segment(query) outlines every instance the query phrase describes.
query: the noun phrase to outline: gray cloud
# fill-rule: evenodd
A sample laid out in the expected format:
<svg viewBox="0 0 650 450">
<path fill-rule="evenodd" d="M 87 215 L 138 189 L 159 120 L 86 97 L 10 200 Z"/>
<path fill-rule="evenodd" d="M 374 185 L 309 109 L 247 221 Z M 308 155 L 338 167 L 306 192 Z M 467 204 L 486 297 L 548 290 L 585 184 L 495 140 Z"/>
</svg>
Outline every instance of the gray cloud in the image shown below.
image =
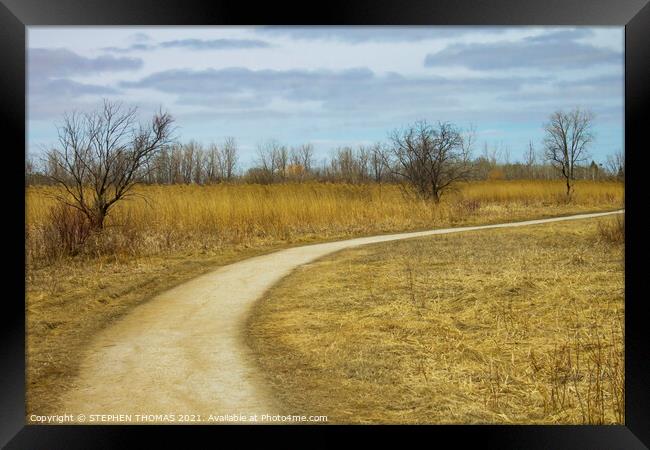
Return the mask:
<svg viewBox="0 0 650 450">
<path fill-rule="evenodd" d="M 141 68 L 143 64 L 142 60 L 138 58 L 124 57 L 116 57 L 109 55 L 105 55 L 92 58 L 85 57 L 66 49 L 60 48 L 56 49 L 34 48 L 28 49 L 28 68 L 30 76 L 42 78 L 66 76 L 116 71 L 133 70 Z"/>
<path fill-rule="evenodd" d="M 53 79 L 29 84 L 29 96 L 55 96 L 62 99 L 68 99 L 85 95 L 105 95 L 116 94 L 118 91 L 112 87 L 81 83 L 66 79 Z"/>
<path fill-rule="evenodd" d="M 465 34 L 476 32 L 487 33 L 502 33 L 505 29 L 501 27 L 430 26 L 297 26 L 268 26 L 255 29 L 257 33 L 268 35 L 284 36 L 300 40 L 335 40 L 354 44 L 368 42 L 410 42 L 455 37 Z"/>
<path fill-rule="evenodd" d="M 503 137 L 509 145 L 526 147 L 529 139 L 537 139 L 542 124 L 554 109 L 580 106 L 596 111 L 599 128 L 598 144 L 603 148 L 618 144 L 622 135 L 623 53 L 590 46 L 589 42 L 606 40 L 607 33 L 568 27 L 545 29 L 539 36 L 517 39 L 516 28 L 454 27 L 270 27 L 251 32 L 250 40 L 186 39 L 187 33 L 170 36 L 147 31 L 147 35 L 108 36 L 96 47 L 114 45 L 87 57 L 75 53 L 78 43 L 70 41 L 70 49 L 28 49 L 28 101 L 29 135 L 33 143 L 57 139 L 52 122 L 60 119 L 64 111 L 92 111 L 106 97 L 136 103 L 145 116 L 158 107 L 160 101 L 176 117 L 183 136 L 209 140 L 214 136 L 231 135 L 240 136 L 243 144 L 253 149 L 256 140 L 273 136 L 287 142 L 346 140 L 350 142 L 382 138 L 387 131 L 419 119 L 452 121 L 462 126 L 475 122 L 479 130 L 496 130 L 502 134 L 484 135 Z M 374 72 L 368 68 L 344 70 L 318 70 L 319 63 L 295 61 L 293 70 L 252 70 L 253 62 L 225 69 L 200 69 L 191 65 L 184 69 L 173 61 L 159 59 L 165 56 L 164 48 L 177 48 L 184 51 L 215 50 L 240 47 L 243 56 L 259 42 L 285 46 L 292 51 L 309 52 L 316 48 L 323 53 L 324 67 L 342 51 L 348 56 L 365 50 L 357 43 L 422 42 L 411 47 L 417 63 L 422 63 L 428 40 L 450 38 L 449 43 L 468 40 L 452 38 L 467 34 L 484 43 L 464 46 L 452 46 L 432 57 L 431 64 L 456 64 L 479 69 L 470 77 L 439 76 L 435 70 L 407 76 L 397 64 L 391 64 L 398 73 Z M 124 81 L 92 82 L 85 76 L 107 72 L 112 76 L 92 78 L 115 80 L 115 75 L 124 74 Z M 255 58 L 255 67 L 262 68 L 271 64 L 267 58 Z M 535 67 L 534 77 L 512 69 Z M 144 67 L 141 58 L 146 62 L 147 71 L 137 72 L 134 80 L 132 71 Z M 80 32 L 76 40 L 83 44 L 85 34 Z M 48 35 L 42 35 L 38 41 L 47 42 Z M 595 64 L 611 64 L 591 70 Z M 485 41 L 496 39 L 507 42 L 491 43 Z M 225 50 L 218 55 L 226 57 L 230 54 Z M 585 71 L 568 69 L 585 67 Z M 370 63 L 383 68 L 386 64 Z"/>
<path fill-rule="evenodd" d="M 424 64 L 429 67 L 440 66 L 461 66 L 478 70 L 500 70 L 514 68 L 567 69 L 589 67 L 597 65 L 621 65 L 623 56 L 621 52 L 597 47 L 584 43 L 576 42 L 577 39 L 589 36 L 590 31 L 578 29 L 555 32 L 523 39 L 516 42 L 509 42 L 462 44 L 452 45 L 434 54 L 428 54 L 425 58 Z"/>
<path fill-rule="evenodd" d="M 136 43 L 125 47 L 118 47 L 114 46 L 101 48 L 102 51 L 110 52 L 115 53 L 129 53 L 135 51 L 146 51 L 155 49 L 157 47 L 154 45 L 140 43 Z"/>
<path fill-rule="evenodd" d="M 181 48 L 193 50 L 236 50 L 271 47 L 270 43 L 266 41 L 255 39 L 227 39 L 212 39 L 208 40 L 202 39 L 184 39 L 165 41 L 158 44 L 151 44 L 137 43 L 124 47 L 104 47 L 102 50 L 115 53 L 127 53 L 135 51 L 147 51 L 162 48 Z"/>
<path fill-rule="evenodd" d="M 67 78 L 72 76 L 139 69 L 143 64 L 142 59 L 107 56 L 99 56 L 95 58 L 88 58 L 77 54 L 67 49 L 56 49 L 30 48 L 28 52 L 28 102 L 30 118 L 41 119 L 60 115 L 61 105 L 65 104 L 71 106 L 83 104 L 79 97 L 107 96 L 119 94 L 119 90 L 112 87 L 78 82 Z"/>
<path fill-rule="evenodd" d="M 527 83 L 541 83 L 547 79 L 542 77 L 526 78 L 507 77 L 499 78 L 452 79 L 436 76 L 417 78 L 408 78 L 395 73 L 380 76 L 365 67 L 341 71 L 311 70 L 252 70 L 245 68 L 229 68 L 219 70 L 211 69 L 195 71 L 189 70 L 173 70 L 156 73 L 134 82 L 123 82 L 120 87 L 153 89 L 170 94 L 177 94 L 177 103 L 206 106 L 219 110 L 265 109 L 277 99 L 296 103 L 317 101 L 325 112 L 337 112 L 362 111 L 385 114 L 400 108 L 407 110 L 426 110 L 441 105 L 450 108 L 461 103 L 459 99 L 463 95 L 473 97 L 479 93 L 491 95 L 496 92 L 514 92 Z"/>
<path fill-rule="evenodd" d="M 252 121 L 281 124 L 286 120 L 310 121 L 310 123 L 337 123 L 363 127 L 376 124 L 390 127 L 418 118 L 455 121 L 462 123 L 496 120 L 517 123 L 541 123 L 550 111 L 579 105 L 593 109 L 603 121 L 614 115 L 604 112 L 612 110 L 622 99 L 622 77 L 615 75 L 593 77 L 580 80 L 562 81 L 550 76 L 497 76 L 474 78 L 448 78 L 439 76 L 409 77 L 394 73 L 380 75 L 364 67 L 340 71 L 314 70 L 252 70 L 240 67 L 217 70 L 173 70 L 155 73 L 138 81 L 121 83 L 120 87 L 127 89 L 151 89 L 176 96 L 175 104 L 194 107 L 196 120 L 212 120 L 245 123 Z"/>
<path fill-rule="evenodd" d="M 600 92 L 604 89 L 607 90 L 622 90 L 624 86 L 624 75 L 622 72 L 618 74 L 612 74 L 586 78 L 585 79 L 569 80 L 557 81 L 556 86 L 564 88 L 588 88 L 596 90 Z"/>
<path fill-rule="evenodd" d="M 187 48 L 197 50 L 212 50 L 235 49 L 262 48 L 270 47 L 269 43 L 261 40 L 245 39 L 215 39 L 211 40 L 193 39 L 182 39 L 162 42 L 159 47 L 168 48 Z"/>
<path fill-rule="evenodd" d="M 110 96 L 120 93 L 112 87 L 80 83 L 65 79 L 46 80 L 30 81 L 27 92 L 29 118 L 35 120 L 47 120 L 60 118 L 63 111 L 72 109 L 79 110 L 86 110 L 96 107 L 99 97 Z"/>
<path fill-rule="evenodd" d="M 510 92 L 499 95 L 496 99 L 501 101 L 531 104 L 540 103 L 545 104 L 560 103 L 564 104 L 599 105 L 607 104 L 613 101 L 622 105 L 624 91 L 623 76 L 619 75 L 606 75 L 576 80 L 560 80 L 531 91 L 521 92 Z"/>
<path fill-rule="evenodd" d="M 594 34 L 593 30 L 588 28 L 571 28 L 569 29 L 556 29 L 546 30 L 542 34 L 535 36 L 531 36 L 525 39 L 526 42 L 543 43 L 552 43 L 572 41 L 593 36 Z"/>
<path fill-rule="evenodd" d="M 146 42 L 151 40 L 151 37 L 147 34 L 142 32 L 138 32 L 130 36 L 130 39 L 135 42 Z"/>
</svg>

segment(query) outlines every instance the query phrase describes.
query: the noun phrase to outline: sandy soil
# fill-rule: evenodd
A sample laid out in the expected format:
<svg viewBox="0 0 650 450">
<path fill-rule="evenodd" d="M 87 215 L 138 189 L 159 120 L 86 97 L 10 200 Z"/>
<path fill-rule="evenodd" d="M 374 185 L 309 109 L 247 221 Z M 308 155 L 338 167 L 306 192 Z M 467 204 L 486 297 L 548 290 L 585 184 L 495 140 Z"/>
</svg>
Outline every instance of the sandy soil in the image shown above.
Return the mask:
<svg viewBox="0 0 650 450">
<path fill-rule="evenodd" d="M 245 341 L 245 324 L 251 308 L 266 290 L 297 267 L 329 254 L 349 247 L 401 239 L 493 228 L 522 226 L 616 214 L 622 211 L 588 214 L 494 225 L 463 227 L 367 237 L 288 249 L 234 263 L 190 281 L 160 295 L 138 307 L 113 326 L 100 333 L 90 345 L 88 356 L 81 364 L 80 375 L 73 388 L 65 394 L 61 413 L 74 414 L 77 422 L 79 413 L 85 415 L 84 423 L 93 423 L 91 415 L 132 415 L 118 420 L 104 417 L 101 423 L 114 422 L 144 423 L 135 415 L 161 415 L 176 423 L 233 423 L 226 415 L 257 416 L 257 422 L 265 422 L 263 415 L 285 414 L 272 397 Z M 148 423 L 169 423 L 164 417 L 160 420 L 151 417 Z"/>
</svg>

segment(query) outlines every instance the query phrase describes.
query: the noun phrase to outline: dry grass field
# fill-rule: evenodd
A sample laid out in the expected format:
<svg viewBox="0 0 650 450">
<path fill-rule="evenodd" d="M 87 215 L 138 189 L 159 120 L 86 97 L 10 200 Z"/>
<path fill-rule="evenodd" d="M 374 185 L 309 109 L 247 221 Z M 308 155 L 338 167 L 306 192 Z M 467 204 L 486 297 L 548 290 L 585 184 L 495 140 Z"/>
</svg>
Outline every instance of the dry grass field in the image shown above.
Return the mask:
<svg viewBox="0 0 650 450">
<path fill-rule="evenodd" d="M 291 414 L 326 414 L 332 423 L 418 423 L 621 424 L 624 418 L 624 233 L 622 216 L 525 227 L 445 235 L 366 246 L 341 252 L 298 269 L 277 285 L 259 302 L 248 326 L 248 339 L 277 395 Z"/>
<path fill-rule="evenodd" d="M 254 246 L 271 243 L 330 239 L 351 236 L 461 224 L 491 222 L 617 208 L 623 203 L 623 184 L 613 182 L 578 182 L 574 199 L 568 204 L 565 199 L 564 190 L 561 181 L 493 181 L 461 184 L 456 192 L 449 193 L 439 205 L 405 197 L 397 185 L 363 185 L 316 183 L 273 185 L 227 184 L 206 186 L 186 185 L 164 186 L 141 186 L 131 200 L 118 204 L 108 219 L 107 228 L 102 235 L 89 237 L 77 251 L 90 257 L 123 255 L 130 257 L 182 251 L 206 251 L 235 245 Z M 29 262 L 35 266 L 55 260 L 61 256 L 61 231 L 53 210 L 53 187 L 33 187 L 28 190 L 26 199 L 28 241 L 27 254 Z"/>
<path fill-rule="evenodd" d="M 138 304 L 171 287 L 220 265 L 279 248 L 305 243 L 392 232 L 458 225 L 501 222 L 585 212 L 618 209 L 623 205 L 623 184 L 611 182 L 578 182 L 575 197 L 566 203 L 561 182 L 521 181 L 494 181 L 461 184 L 458 191 L 448 194 L 438 206 L 404 197 L 399 187 L 392 185 L 357 185 L 312 183 L 279 185 L 145 186 L 137 188 L 137 197 L 117 205 L 108 218 L 106 229 L 100 234 L 84 235 L 84 226 L 57 209 L 52 187 L 29 187 L 26 194 L 27 368 L 27 411 L 46 414 L 56 406 L 59 395 L 72 383 L 85 347 L 95 334 Z"/>
</svg>

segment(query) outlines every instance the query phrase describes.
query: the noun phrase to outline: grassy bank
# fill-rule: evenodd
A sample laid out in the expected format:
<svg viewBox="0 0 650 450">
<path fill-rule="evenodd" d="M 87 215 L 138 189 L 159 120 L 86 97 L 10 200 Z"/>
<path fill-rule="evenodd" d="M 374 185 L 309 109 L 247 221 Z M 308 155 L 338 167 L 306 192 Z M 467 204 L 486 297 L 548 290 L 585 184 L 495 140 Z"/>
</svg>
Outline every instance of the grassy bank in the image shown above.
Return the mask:
<svg viewBox="0 0 650 450">
<path fill-rule="evenodd" d="M 520 228 L 446 235 L 368 246 L 342 252 L 301 268 L 278 284 L 259 302 L 249 324 L 249 341 L 278 397 L 292 414 L 325 414 L 335 423 L 508 423 L 531 424 L 622 423 L 624 410 L 623 335 L 624 300 L 623 231 L 616 219 L 604 218 Z"/>
</svg>

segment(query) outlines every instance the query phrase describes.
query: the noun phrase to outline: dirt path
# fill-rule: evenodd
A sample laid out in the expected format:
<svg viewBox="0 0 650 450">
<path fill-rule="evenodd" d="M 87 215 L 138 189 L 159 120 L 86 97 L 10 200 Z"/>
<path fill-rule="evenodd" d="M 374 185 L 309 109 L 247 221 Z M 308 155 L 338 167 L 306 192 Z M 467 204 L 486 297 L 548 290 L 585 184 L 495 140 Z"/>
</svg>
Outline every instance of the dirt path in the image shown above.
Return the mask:
<svg viewBox="0 0 650 450">
<path fill-rule="evenodd" d="M 502 224 L 453 228 L 367 237 L 286 249 L 225 266 L 176 287 L 139 306 L 121 320 L 98 335 L 81 365 L 80 375 L 73 389 L 65 395 L 63 412 L 70 414 L 85 414 L 87 424 L 91 414 L 174 415 L 178 421 L 178 414 L 199 415 L 202 422 L 208 422 L 210 416 L 257 414 L 260 422 L 262 414 L 286 414 L 275 403 L 244 340 L 245 321 L 253 304 L 265 291 L 298 266 L 342 249 L 367 244 L 432 235 L 496 228 L 522 226 L 595 217 L 624 212 L 623 211 L 589 214 Z"/>
</svg>

